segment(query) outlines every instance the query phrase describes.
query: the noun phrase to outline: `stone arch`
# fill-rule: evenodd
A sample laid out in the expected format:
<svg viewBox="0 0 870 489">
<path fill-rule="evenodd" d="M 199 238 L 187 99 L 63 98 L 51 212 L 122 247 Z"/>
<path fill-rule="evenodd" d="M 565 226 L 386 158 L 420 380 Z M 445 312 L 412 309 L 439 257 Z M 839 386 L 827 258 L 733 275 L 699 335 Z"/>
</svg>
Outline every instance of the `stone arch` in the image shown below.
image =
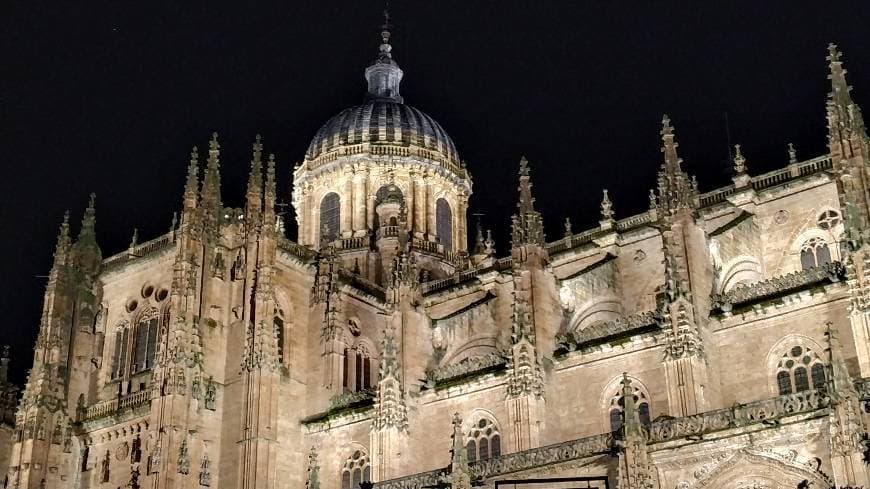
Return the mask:
<svg viewBox="0 0 870 489">
<path fill-rule="evenodd" d="M 622 317 L 622 303 L 617 296 L 610 294 L 596 297 L 591 300 L 584 303 L 577 307 L 569 323 L 568 331 L 578 332 L 583 330 L 594 324 L 612 321 Z"/>
<path fill-rule="evenodd" d="M 793 456 L 789 457 L 776 457 L 763 455 L 741 450 L 712 468 L 706 469 L 702 472 L 694 488 L 725 489 L 736 487 L 753 487 L 753 482 L 769 489 L 792 489 L 805 480 L 811 481 L 810 487 L 829 487 L 833 483 L 816 471 L 810 470 L 808 465 L 796 463 Z"/>
<path fill-rule="evenodd" d="M 293 330 L 293 319 L 295 317 L 293 305 L 284 291 L 277 287 L 274 290 L 274 299 L 276 310 L 275 318 L 281 318 L 281 324 L 276 324 L 276 327 L 280 327 L 278 339 L 280 343 L 279 348 L 284 365 L 289 367 L 290 359 L 294 358 L 294 353 L 299 350 L 296 341 L 296 337 L 291 333 Z"/>
<path fill-rule="evenodd" d="M 756 282 L 761 281 L 763 277 L 761 264 L 756 257 L 747 255 L 741 255 L 730 260 L 722 266 L 722 271 L 720 275 L 720 293 L 727 292 L 740 284 L 750 284 Z"/>
<path fill-rule="evenodd" d="M 623 375 L 619 375 L 610 380 L 605 386 L 601 392 L 599 399 L 599 412 L 603 413 L 602 424 L 605 432 L 611 432 L 611 412 L 613 408 L 612 403 L 615 397 L 621 394 Z M 641 393 L 650 410 L 651 410 L 653 400 L 650 395 L 650 392 L 645 383 L 635 376 L 628 375 L 632 387 L 636 392 Z M 651 420 L 651 411 L 649 411 Z"/>
<path fill-rule="evenodd" d="M 458 362 L 468 358 L 488 355 L 497 351 L 496 345 L 497 339 L 495 336 L 476 336 L 461 345 L 444 358 L 440 364 L 444 365 Z"/>
<path fill-rule="evenodd" d="M 777 367 L 783 355 L 790 349 L 796 346 L 812 350 L 821 356 L 825 350 L 823 346 L 813 339 L 805 335 L 793 334 L 788 334 L 776 342 L 769 350 L 767 354 L 764 374 L 768 380 L 769 393 L 773 396 L 779 396 L 779 391 L 776 376 Z"/>
</svg>

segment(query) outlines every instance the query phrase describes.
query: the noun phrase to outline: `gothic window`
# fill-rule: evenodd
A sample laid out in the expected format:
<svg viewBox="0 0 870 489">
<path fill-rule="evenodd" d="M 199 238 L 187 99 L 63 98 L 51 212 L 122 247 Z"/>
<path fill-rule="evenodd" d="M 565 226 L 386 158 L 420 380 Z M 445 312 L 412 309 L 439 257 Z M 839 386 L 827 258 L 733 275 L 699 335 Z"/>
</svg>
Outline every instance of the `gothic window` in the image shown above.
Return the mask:
<svg viewBox="0 0 870 489">
<path fill-rule="evenodd" d="M 361 391 L 371 389 L 374 382 L 373 375 L 373 371 L 377 365 L 374 353 L 367 341 L 361 338 L 349 347 L 345 347 L 342 363 L 342 386 L 346 392 L 353 391 Z"/>
<path fill-rule="evenodd" d="M 800 346 L 794 346 L 786 353 L 782 357 L 777 366 L 776 381 L 779 394 L 784 395 L 814 389 L 820 389 L 825 387 L 826 383 L 825 367 L 818 355 L 809 348 Z"/>
<path fill-rule="evenodd" d="M 133 373 L 137 373 L 151 368 L 153 363 L 156 349 L 157 334 L 158 328 L 158 313 L 156 309 L 151 309 L 140 317 L 136 326 L 133 366 Z"/>
<path fill-rule="evenodd" d="M 466 449 L 469 462 L 497 457 L 501 455 L 501 440 L 498 427 L 494 421 L 488 418 L 482 417 L 474 423 L 467 433 L 466 440 Z"/>
<path fill-rule="evenodd" d="M 624 422 L 624 405 L 625 400 L 622 391 L 621 385 L 610 402 L 609 415 L 610 428 L 612 432 L 618 431 L 622 426 Z M 638 411 L 639 418 L 642 425 L 648 428 L 651 423 L 649 404 L 649 400 L 645 392 L 641 390 L 638 385 L 632 385 L 635 405 Z"/>
<path fill-rule="evenodd" d="M 805 270 L 815 267 L 827 264 L 831 262 L 831 256 L 829 248 L 826 242 L 821 237 L 816 237 L 810 239 L 803 244 L 800 255 L 802 269 Z"/>
<path fill-rule="evenodd" d="M 277 354 L 279 362 L 283 364 L 284 362 L 284 326 L 283 313 L 280 309 L 276 308 L 275 312 L 274 321 L 274 327 L 276 332 L 277 338 Z"/>
<path fill-rule="evenodd" d="M 126 370 L 127 356 L 127 347 L 129 336 L 129 327 L 124 323 L 116 330 L 115 337 L 115 343 L 114 356 L 112 368 L 112 378 L 119 378 L 123 376 Z"/>
<path fill-rule="evenodd" d="M 331 242 L 338 238 L 340 230 L 340 196 L 333 192 L 328 194 L 322 199 L 320 209 L 320 225 L 321 239 Z"/>
<path fill-rule="evenodd" d="M 361 482 L 366 482 L 371 480 L 369 457 L 361 450 L 356 450 L 347 460 L 342 468 L 341 475 L 341 489 L 358 489 Z"/>
<path fill-rule="evenodd" d="M 439 198 L 436 202 L 436 231 L 439 241 L 444 247 L 445 251 L 452 251 L 452 230 L 453 232 L 452 212 L 448 202 L 443 198 Z"/>
<path fill-rule="evenodd" d="M 110 454 L 107 449 L 105 456 L 102 461 L 101 466 L 101 482 L 105 483 L 109 482 L 110 476 Z"/>
<path fill-rule="evenodd" d="M 833 210 L 827 210 L 822 213 L 818 218 L 818 226 L 822 229 L 829 230 L 835 227 L 840 221 L 840 217 L 839 213 Z"/>
</svg>

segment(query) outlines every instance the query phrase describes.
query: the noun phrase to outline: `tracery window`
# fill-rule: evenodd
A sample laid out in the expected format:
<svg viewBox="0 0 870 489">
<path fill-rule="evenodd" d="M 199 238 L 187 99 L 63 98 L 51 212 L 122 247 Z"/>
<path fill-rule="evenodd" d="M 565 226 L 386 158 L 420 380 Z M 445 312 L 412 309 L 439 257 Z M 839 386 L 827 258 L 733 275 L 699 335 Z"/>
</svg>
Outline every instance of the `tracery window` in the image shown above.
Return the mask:
<svg viewBox="0 0 870 489">
<path fill-rule="evenodd" d="M 370 463 L 367 454 L 361 450 L 356 450 L 346 461 L 341 471 L 341 489 L 358 489 L 361 482 L 370 481 L 371 477 Z"/>
<path fill-rule="evenodd" d="M 469 462 L 497 457 L 501 455 L 501 439 L 498 427 L 494 421 L 486 417 L 482 417 L 473 424 L 466 436 L 466 449 Z"/>
<path fill-rule="evenodd" d="M 794 346 L 786 353 L 782 357 L 777 366 L 776 373 L 777 388 L 780 395 L 789 394 L 814 389 L 824 388 L 826 384 L 826 378 L 825 365 L 817 354 L 808 347 Z"/>
<path fill-rule="evenodd" d="M 609 413 L 610 428 L 612 432 L 618 431 L 622 426 L 624 422 L 624 411 L 625 401 L 621 386 L 612 398 L 610 402 Z M 650 426 L 651 422 L 649 404 L 649 400 L 645 392 L 637 385 L 632 385 L 635 405 L 637 409 L 641 424 L 646 427 Z"/>
<path fill-rule="evenodd" d="M 320 208 L 320 225 L 321 239 L 330 242 L 338 238 L 340 231 L 340 196 L 336 193 L 332 192 L 323 197 Z"/>
<path fill-rule="evenodd" d="M 818 218 L 818 226 L 822 229 L 829 230 L 835 227 L 840 221 L 840 217 L 839 213 L 833 210 L 825 210 Z"/>
<path fill-rule="evenodd" d="M 802 246 L 800 256 L 802 269 L 805 270 L 815 267 L 827 264 L 831 262 L 831 255 L 828 245 L 825 240 L 819 237 L 815 237 L 806 241 Z"/>
<path fill-rule="evenodd" d="M 138 319 L 136 327 L 134 351 L 135 355 L 133 361 L 132 372 L 135 373 L 141 372 L 151 368 L 153 364 L 156 348 L 159 315 L 157 309 L 150 309 Z"/>
<path fill-rule="evenodd" d="M 452 220 L 452 211 L 447 201 L 443 198 L 439 198 L 436 202 L 436 231 L 439 242 L 443 245 L 446 251 L 452 251 L 452 229 L 453 225 Z"/>
</svg>

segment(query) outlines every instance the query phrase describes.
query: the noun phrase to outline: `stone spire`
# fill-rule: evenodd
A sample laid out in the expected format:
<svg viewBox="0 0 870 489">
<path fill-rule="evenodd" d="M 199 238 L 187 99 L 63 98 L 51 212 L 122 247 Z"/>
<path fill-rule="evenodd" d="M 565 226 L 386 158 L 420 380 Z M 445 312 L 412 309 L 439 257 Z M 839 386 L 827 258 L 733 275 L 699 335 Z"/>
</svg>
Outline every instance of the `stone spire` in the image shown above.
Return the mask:
<svg viewBox="0 0 870 489">
<path fill-rule="evenodd" d="M 308 465 L 305 489 L 320 489 L 319 476 L 318 454 L 316 448 L 312 445 L 308 458 Z"/>
<path fill-rule="evenodd" d="M 449 478 L 451 489 L 471 489 L 471 484 L 469 464 L 466 451 L 464 434 L 462 430 L 462 419 L 458 412 L 454 414 L 452 422 L 453 428 L 452 439 L 451 456 L 450 473 Z"/>
<path fill-rule="evenodd" d="M 204 223 L 209 231 L 216 231 L 219 219 L 219 215 L 221 204 L 221 190 L 219 157 L 220 153 L 217 133 L 215 131 L 209 143 L 209 154 L 202 184 L 200 202 L 204 215 Z"/>
<path fill-rule="evenodd" d="M 252 146 L 252 156 L 246 195 L 246 219 L 256 221 L 259 217 L 262 206 L 263 177 L 262 170 L 262 150 L 263 148 L 260 135 L 257 135 Z"/>
<path fill-rule="evenodd" d="M 101 252 L 97 244 L 95 230 L 95 194 L 91 193 L 88 206 L 85 211 L 83 217 L 80 231 L 71 252 L 73 263 L 76 267 L 89 274 L 96 274 L 99 270 L 102 258 Z"/>
<path fill-rule="evenodd" d="M 394 329 L 390 326 L 386 327 L 381 346 L 382 353 L 379 363 L 379 373 L 378 390 L 375 411 L 375 417 L 372 424 L 372 431 L 383 430 L 393 428 L 400 432 L 406 432 L 408 428 L 408 418 L 403 396 L 403 391 L 400 376 Z"/>
<path fill-rule="evenodd" d="M 512 216 L 512 245 L 516 247 L 530 244 L 543 245 L 544 239 L 542 217 L 534 208 L 534 198 L 531 191 L 532 186 L 528 161 L 524 156 L 520 159 L 519 180 L 519 199 L 517 204 L 518 212 Z"/>
<path fill-rule="evenodd" d="M 59 268 L 67 264 L 67 260 L 70 246 L 69 221 L 69 211 L 65 211 L 63 220 L 60 226 L 54 254 L 54 261 L 52 269 L 52 273 L 59 271 Z"/>
<path fill-rule="evenodd" d="M 278 229 L 278 223 L 275 209 L 277 200 L 276 181 L 276 163 L 274 154 L 270 154 L 268 158 L 265 182 L 264 195 L 264 207 L 263 224 L 270 230 L 274 231 Z"/>
<path fill-rule="evenodd" d="M 853 156 L 852 150 L 857 149 L 848 147 L 836 148 L 834 147 L 845 143 L 853 136 L 857 136 L 866 139 L 866 131 L 860 108 L 851 98 L 851 87 L 847 84 L 845 75 L 848 71 L 843 68 L 842 53 L 833 42 L 828 47 L 829 77 L 831 81 L 831 90 L 829 94 L 827 107 L 828 115 L 830 145 L 832 154 L 839 151 L 839 156 L 846 158 Z"/>
<path fill-rule="evenodd" d="M 191 151 L 184 193 L 185 208 L 195 208 L 196 206 L 199 189 L 199 182 L 198 178 L 199 168 L 199 160 L 198 149 L 195 145 Z"/>
<path fill-rule="evenodd" d="M 400 86 L 403 76 L 403 72 L 392 56 L 392 47 L 390 43 L 391 34 L 389 20 L 389 12 L 385 10 L 378 56 L 374 63 L 365 70 L 365 75 L 368 85 L 368 97 L 388 99 L 402 104 L 403 99 L 400 95 Z"/>
<path fill-rule="evenodd" d="M 658 175 L 658 205 L 663 211 L 666 216 L 684 209 L 692 210 L 698 207 L 698 198 L 697 185 L 694 179 L 689 177 L 681 168 L 682 160 L 678 155 L 677 150 L 678 144 L 675 140 L 674 128 L 671 124 L 669 117 L 665 114 L 662 120 L 662 128 L 661 133 L 663 145 L 661 151 L 665 157 Z"/>
<path fill-rule="evenodd" d="M 647 436 L 641 423 L 632 385 L 626 372 L 621 382 L 622 388 L 623 412 L 624 420 L 621 430 L 621 434 L 618 473 L 619 480 L 618 487 L 635 489 L 651 489 L 657 487 L 657 481 L 650 463 L 647 446 Z"/>
<path fill-rule="evenodd" d="M 614 223 L 614 212 L 612 209 L 613 205 L 609 197 L 607 189 L 603 189 L 602 198 L 600 205 L 600 224 L 601 228 L 606 230 L 612 228 Z"/>
</svg>

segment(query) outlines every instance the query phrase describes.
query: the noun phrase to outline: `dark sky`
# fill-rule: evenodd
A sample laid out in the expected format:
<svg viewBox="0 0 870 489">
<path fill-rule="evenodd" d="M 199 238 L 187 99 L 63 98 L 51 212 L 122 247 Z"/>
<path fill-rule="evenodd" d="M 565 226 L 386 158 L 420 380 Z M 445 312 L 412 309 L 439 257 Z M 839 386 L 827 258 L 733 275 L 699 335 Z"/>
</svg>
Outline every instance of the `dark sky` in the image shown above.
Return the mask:
<svg viewBox="0 0 870 489">
<path fill-rule="evenodd" d="M 564 217 L 571 216 L 577 231 L 597 223 L 601 187 L 609 188 L 619 218 L 644 210 L 660 159 L 658 134 L 662 112 L 673 119 L 686 169 L 698 175 L 702 191 L 730 182 L 725 113 L 732 141 L 741 143 L 753 175 L 786 164 L 786 143 L 795 142 L 802 160 L 825 152 L 826 45 L 833 40 L 841 46 L 857 102 L 870 101 L 870 8 L 865 1 L 844 2 L 494 1 L 392 1 L 394 55 L 406 73 L 402 91 L 407 102 L 435 116 L 452 136 L 475 178 L 472 211 L 486 213 L 485 225 L 494 229 L 501 254 L 505 252 L 516 187 L 516 169 L 522 153 L 531 160 L 535 194 L 552 240 L 560 236 Z M 364 92 L 363 69 L 376 55 L 383 2 L 367 0 L 292 2 L 48 2 L 7 0 L 0 7 L 0 45 L 4 51 L 0 87 L 0 252 L 0 304 L 3 314 L 0 342 L 13 345 L 14 378 L 21 381 L 30 358 L 57 229 L 65 209 L 70 209 L 76 231 L 89 191 L 97 192 L 97 230 L 104 257 L 125 249 L 136 226 L 143 241 L 165 232 L 178 207 L 191 145 L 205 146 L 212 131 L 220 132 L 224 200 L 227 205 L 240 205 L 248 169 L 250 143 L 259 131 L 269 152 L 277 154 L 282 198 L 289 200 L 291 170 L 320 124 L 342 108 L 360 102 Z"/>
</svg>

